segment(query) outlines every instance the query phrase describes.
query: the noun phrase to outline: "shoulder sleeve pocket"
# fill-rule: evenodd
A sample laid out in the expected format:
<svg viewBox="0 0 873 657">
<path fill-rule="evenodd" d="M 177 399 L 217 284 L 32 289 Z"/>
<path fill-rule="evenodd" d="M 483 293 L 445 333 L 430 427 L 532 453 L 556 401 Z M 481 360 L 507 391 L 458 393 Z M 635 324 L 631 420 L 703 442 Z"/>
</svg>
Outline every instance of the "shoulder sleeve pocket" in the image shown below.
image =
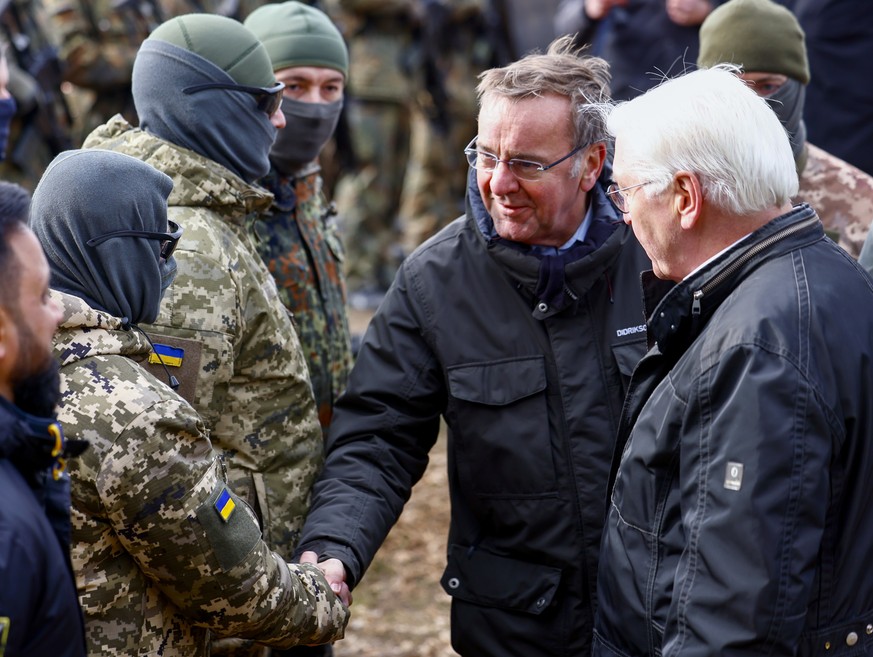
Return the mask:
<svg viewBox="0 0 873 657">
<path fill-rule="evenodd" d="M 465 401 L 494 406 L 506 405 L 542 391 L 546 389 L 546 380 L 544 359 L 541 355 L 532 357 L 457 366 L 448 368 L 447 373 L 450 393 L 453 397 Z"/>
<path fill-rule="evenodd" d="M 440 582 L 446 592 L 453 597 L 472 603 L 538 615 L 547 609 L 554 600 L 561 579 L 561 570 L 553 567 L 530 563 L 497 555 L 481 549 L 470 549 L 460 545 L 452 545 L 449 551 L 447 567 Z"/>
</svg>

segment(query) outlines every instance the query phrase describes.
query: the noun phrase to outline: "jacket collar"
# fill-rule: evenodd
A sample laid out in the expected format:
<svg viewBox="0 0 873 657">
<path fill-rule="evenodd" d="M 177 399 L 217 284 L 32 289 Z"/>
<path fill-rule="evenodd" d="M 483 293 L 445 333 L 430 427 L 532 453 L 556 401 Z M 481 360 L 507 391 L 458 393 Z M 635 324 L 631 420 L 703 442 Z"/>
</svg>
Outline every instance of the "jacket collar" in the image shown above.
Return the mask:
<svg viewBox="0 0 873 657">
<path fill-rule="evenodd" d="M 813 209 L 807 204 L 802 204 L 771 221 L 678 284 L 658 280 L 651 271 L 643 273 L 642 280 L 650 347 L 656 343 L 663 354 L 677 348 L 681 349 L 699 335 L 708 319 L 728 295 L 761 264 L 797 248 L 813 243 L 824 236 L 822 224 Z"/>
<path fill-rule="evenodd" d="M 51 296 L 62 306 L 62 320 L 54 339 L 54 352 L 62 367 L 89 357 L 101 355 L 123 355 L 129 357 L 150 353 L 151 348 L 146 339 L 140 331 L 132 330 L 129 325 L 105 312 L 93 309 L 81 298 L 52 289 Z"/>
<path fill-rule="evenodd" d="M 618 256 L 622 247 L 630 237 L 630 229 L 623 223 L 617 210 L 609 200 L 600 181 L 589 191 L 593 221 L 589 233 L 590 238 L 596 241 L 592 248 L 570 248 L 566 254 L 559 256 L 565 275 L 562 295 L 557 299 L 540 299 L 536 293 L 538 286 L 542 289 L 541 276 L 542 255 L 534 253 L 528 245 L 504 239 L 497 234 L 492 219 L 486 210 L 476 182 L 475 170 L 471 169 L 468 175 L 468 185 L 466 202 L 468 218 L 477 228 L 478 236 L 482 239 L 489 254 L 510 272 L 535 300 L 533 316 L 537 319 L 544 319 L 562 311 L 571 306 L 591 288 Z"/>
</svg>

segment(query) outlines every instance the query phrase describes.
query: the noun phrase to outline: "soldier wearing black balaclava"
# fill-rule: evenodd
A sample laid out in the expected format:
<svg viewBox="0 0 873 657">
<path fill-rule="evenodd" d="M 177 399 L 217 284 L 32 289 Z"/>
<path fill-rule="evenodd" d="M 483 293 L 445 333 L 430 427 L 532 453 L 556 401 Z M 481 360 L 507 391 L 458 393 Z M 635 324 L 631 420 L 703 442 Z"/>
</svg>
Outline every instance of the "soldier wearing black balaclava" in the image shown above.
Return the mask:
<svg viewBox="0 0 873 657">
<path fill-rule="evenodd" d="M 317 9 L 293 0 L 285 3 L 264 5 L 251 14 L 244 24 L 263 42 L 278 78 L 295 82 L 294 89 L 286 89 L 281 108 L 286 121 L 270 151 L 271 171 L 260 183 L 276 196 L 269 211 L 262 213 L 254 227 L 258 250 L 276 281 L 284 305 L 293 313 L 307 360 L 322 429 L 326 433 L 335 401 L 344 389 L 352 362 L 346 306 L 346 284 L 343 269 L 343 253 L 332 210 L 325 197 L 318 156 L 335 129 L 343 104 L 342 89 L 348 76 L 348 53 L 342 35 L 326 14 Z"/>
<path fill-rule="evenodd" d="M 857 168 L 808 142 L 806 126 L 803 118 L 806 88 L 811 79 L 804 33 L 796 17 L 786 8 L 769 0 L 731 0 L 713 11 L 701 26 L 698 65 L 706 68 L 725 61 L 740 66 L 744 77 L 750 81 L 760 73 L 785 79 L 783 84 L 771 92 L 753 84 L 753 88 L 764 98 L 779 118 L 789 136 L 800 181 L 800 188 L 795 202 L 806 201 L 815 208 L 830 237 L 855 257 L 859 255 L 873 217 L 873 178 Z"/>
</svg>

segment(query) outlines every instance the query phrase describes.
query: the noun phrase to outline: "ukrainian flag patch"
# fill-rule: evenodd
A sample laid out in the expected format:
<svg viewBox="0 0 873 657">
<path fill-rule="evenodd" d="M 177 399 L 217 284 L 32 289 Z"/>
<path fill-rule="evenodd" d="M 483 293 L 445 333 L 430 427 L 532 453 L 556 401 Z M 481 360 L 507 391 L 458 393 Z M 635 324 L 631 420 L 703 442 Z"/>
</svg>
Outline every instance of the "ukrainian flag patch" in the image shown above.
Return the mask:
<svg viewBox="0 0 873 657">
<path fill-rule="evenodd" d="M 224 488 L 215 501 L 214 506 L 217 512 L 224 522 L 228 522 L 230 517 L 235 509 L 235 504 L 227 488 Z"/>
<path fill-rule="evenodd" d="M 159 364 L 162 362 L 167 366 L 180 367 L 182 366 L 184 355 L 184 349 L 172 347 L 168 345 L 154 343 L 154 350 L 149 354 L 148 363 Z"/>
</svg>

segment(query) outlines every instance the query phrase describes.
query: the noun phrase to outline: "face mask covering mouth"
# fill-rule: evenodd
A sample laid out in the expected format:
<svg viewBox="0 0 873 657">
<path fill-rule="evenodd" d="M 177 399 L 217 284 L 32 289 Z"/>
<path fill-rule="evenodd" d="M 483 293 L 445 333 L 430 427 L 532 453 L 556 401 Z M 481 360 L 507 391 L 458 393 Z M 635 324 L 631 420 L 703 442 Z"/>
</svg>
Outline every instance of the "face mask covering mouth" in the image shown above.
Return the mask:
<svg viewBox="0 0 873 657">
<path fill-rule="evenodd" d="M 271 150 L 270 159 L 279 172 L 286 175 L 292 174 L 316 158 L 335 130 L 343 105 L 343 99 L 330 103 L 307 103 L 283 97 L 281 108 L 286 120 L 286 127 L 280 130 Z"/>
<path fill-rule="evenodd" d="M 765 98 L 766 101 L 779 119 L 789 136 L 791 146 L 798 168 L 798 172 L 802 171 L 805 160 L 806 129 L 803 119 L 803 113 L 805 97 L 805 86 L 799 81 L 789 78 L 780 88 Z"/>
</svg>

